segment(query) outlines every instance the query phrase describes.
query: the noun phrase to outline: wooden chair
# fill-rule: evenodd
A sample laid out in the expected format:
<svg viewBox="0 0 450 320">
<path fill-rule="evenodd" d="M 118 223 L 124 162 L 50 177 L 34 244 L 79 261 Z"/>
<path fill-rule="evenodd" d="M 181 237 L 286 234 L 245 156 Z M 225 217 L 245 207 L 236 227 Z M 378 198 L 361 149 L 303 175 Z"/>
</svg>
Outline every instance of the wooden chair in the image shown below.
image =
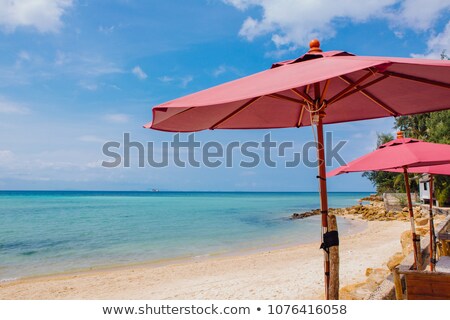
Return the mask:
<svg viewBox="0 0 450 320">
<path fill-rule="evenodd" d="M 405 270 L 400 271 L 395 268 L 394 275 L 396 294 L 397 299 L 404 299 L 402 286 L 401 284 L 400 275 L 404 274 L 404 278 L 406 287 L 406 300 L 450 300 L 450 273 L 436 272 Z"/>
</svg>

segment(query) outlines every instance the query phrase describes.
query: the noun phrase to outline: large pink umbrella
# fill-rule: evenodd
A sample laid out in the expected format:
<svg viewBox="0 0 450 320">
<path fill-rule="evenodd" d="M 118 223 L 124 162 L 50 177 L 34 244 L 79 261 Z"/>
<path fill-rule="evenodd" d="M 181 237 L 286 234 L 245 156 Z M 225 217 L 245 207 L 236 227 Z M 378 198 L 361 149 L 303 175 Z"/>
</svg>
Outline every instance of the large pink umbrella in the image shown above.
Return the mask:
<svg viewBox="0 0 450 320">
<path fill-rule="evenodd" d="M 312 40 L 308 53 L 296 59 L 274 64 L 271 69 L 158 105 L 153 108 L 153 120 L 144 128 L 175 132 L 188 132 L 209 129 L 254 129 L 299 127 L 313 125 L 317 128 L 317 144 L 319 164 L 318 168 L 321 199 L 321 208 L 324 245 L 325 293 L 328 300 L 330 277 L 329 246 L 337 246 L 338 242 L 334 233 L 328 233 L 328 210 L 325 163 L 324 158 L 323 124 L 414 114 L 449 109 L 450 93 L 450 61 L 444 61 L 404 58 L 382 57 L 366 57 L 358 56 L 342 51 L 321 52 L 319 40 Z M 336 294 L 331 298 L 338 298 Z"/>
<path fill-rule="evenodd" d="M 350 172 L 375 171 L 403 172 L 404 176 L 410 219 L 413 244 L 414 253 L 416 268 L 419 268 L 419 255 L 417 243 L 420 239 L 416 234 L 410 189 L 408 173 L 425 173 L 448 172 L 450 165 L 450 145 L 425 142 L 416 139 L 404 138 L 400 131 L 396 139 L 380 146 L 374 151 L 352 161 L 348 164 L 335 169 L 327 173 L 327 177 L 331 177 L 337 175 Z M 432 212 L 430 212 L 430 227 L 432 227 Z M 432 232 L 432 228 L 430 228 L 430 233 Z M 432 189 L 429 193 L 432 194 Z"/>
</svg>

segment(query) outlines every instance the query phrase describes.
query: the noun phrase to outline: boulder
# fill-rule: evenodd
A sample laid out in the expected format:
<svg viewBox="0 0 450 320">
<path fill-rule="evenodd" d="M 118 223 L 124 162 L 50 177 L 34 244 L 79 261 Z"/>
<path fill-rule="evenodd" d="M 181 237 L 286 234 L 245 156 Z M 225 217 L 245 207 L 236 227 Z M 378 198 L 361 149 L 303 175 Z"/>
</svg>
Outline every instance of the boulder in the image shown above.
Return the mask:
<svg viewBox="0 0 450 320">
<path fill-rule="evenodd" d="M 392 271 L 396 266 L 398 266 L 405 257 L 405 256 L 402 252 L 398 252 L 391 256 L 391 257 L 387 263 L 387 265 L 388 269 Z"/>
<path fill-rule="evenodd" d="M 373 291 L 378 287 L 381 282 L 383 282 L 390 273 L 390 271 L 384 268 L 375 268 L 367 275 L 367 269 L 366 272 L 367 277 L 368 275 L 368 277 L 366 281 L 367 283 L 371 289 L 371 291 Z"/>
<path fill-rule="evenodd" d="M 407 256 L 412 250 L 412 239 L 410 230 L 406 230 L 408 231 L 404 231 L 401 235 L 400 241 L 402 246 L 402 252 L 404 256 Z"/>
<path fill-rule="evenodd" d="M 341 288 L 339 292 L 339 299 L 342 300 L 361 300 L 367 297 L 367 296 L 372 292 L 368 290 L 366 282 L 362 282 L 360 283 L 352 284 Z"/>
<path fill-rule="evenodd" d="M 429 220 L 426 218 L 419 218 L 415 220 L 416 225 L 419 226 L 424 226 L 428 225 Z"/>
</svg>

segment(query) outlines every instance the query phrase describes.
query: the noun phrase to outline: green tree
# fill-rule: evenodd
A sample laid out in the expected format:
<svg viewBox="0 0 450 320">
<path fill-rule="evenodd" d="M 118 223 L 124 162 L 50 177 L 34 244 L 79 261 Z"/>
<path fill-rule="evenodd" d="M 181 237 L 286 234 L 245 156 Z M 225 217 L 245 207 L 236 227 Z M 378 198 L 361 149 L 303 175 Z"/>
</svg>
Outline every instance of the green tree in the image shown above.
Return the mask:
<svg viewBox="0 0 450 320">
<path fill-rule="evenodd" d="M 428 141 L 438 143 L 450 144 L 450 109 L 445 111 L 431 113 L 429 118 L 427 119 L 428 137 Z M 450 205 L 450 176 L 435 176 L 435 196 L 438 201 L 440 205 Z"/>
<path fill-rule="evenodd" d="M 395 119 L 395 123 L 394 128 L 395 128 L 404 132 L 405 137 L 418 138 L 416 139 L 427 140 L 428 136 L 428 129 L 427 122 L 430 117 L 430 114 L 421 114 L 409 116 L 401 116 Z"/>
</svg>

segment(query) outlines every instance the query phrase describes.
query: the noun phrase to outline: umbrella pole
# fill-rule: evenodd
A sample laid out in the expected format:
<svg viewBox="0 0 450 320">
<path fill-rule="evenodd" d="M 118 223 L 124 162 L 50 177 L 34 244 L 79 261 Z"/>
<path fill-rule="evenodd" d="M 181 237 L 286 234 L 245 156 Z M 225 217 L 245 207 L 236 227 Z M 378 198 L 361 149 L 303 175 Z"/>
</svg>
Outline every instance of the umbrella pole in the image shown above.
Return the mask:
<svg viewBox="0 0 450 320">
<path fill-rule="evenodd" d="M 320 115 L 317 125 L 317 148 L 319 165 L 318 163 L 318 175 L 320 190 L 320 207 L 322 222 L 322 226 L 323 240 L 322 247 L 324 250 L 324 269 L 325 291 L 325 298 L 328 300 L 338 300 L 339 298 L 338 294 L 339 282 L 339 276 L 338 271 L 335 265 L 333 265 L 333 274 L 330 273 L 330 250 L 328 246 L 327 235 L 329 235 L 328 216 L 327 186 L 326 181 L 326 167 L 325 160 L 324 141 L 322 115 Z M 337 232 L 338 231 L 334 231 L 336 236 L 333 246 L 338 246 Z M 332 282 L 334 290 L 330 293 L 330 282 Z"/>
<path fill-rule="evenodd" d="M 419 268 L 419 255 L 417 247 L 417 242 L 421 240 L 417 237 L 416 233 L 412 203 L 410 191 L 409 179 L 407 169 L 408 168 L 404 167 L 403 170 L 405 185 L 408 202 L 408 209 L 410 217 L 411 229 L 413 245 L 414 256 L 415 266 L 418 271 Z"/>
<path fill-rule="evenodd" d="M 435 256 L 436 252 L 435 247 L 436 242 L 435 241 L 434 225 L 433 208 L 433 175 L 430 175 L 430 181 L 429 190 L 430 194 L 429 211 L 429 218 L 430 246 L 429 244 L 430 252 L 430 269 L 431 271 L 435 271 L 435 265 L 436 261 Z"/>
</svg>

